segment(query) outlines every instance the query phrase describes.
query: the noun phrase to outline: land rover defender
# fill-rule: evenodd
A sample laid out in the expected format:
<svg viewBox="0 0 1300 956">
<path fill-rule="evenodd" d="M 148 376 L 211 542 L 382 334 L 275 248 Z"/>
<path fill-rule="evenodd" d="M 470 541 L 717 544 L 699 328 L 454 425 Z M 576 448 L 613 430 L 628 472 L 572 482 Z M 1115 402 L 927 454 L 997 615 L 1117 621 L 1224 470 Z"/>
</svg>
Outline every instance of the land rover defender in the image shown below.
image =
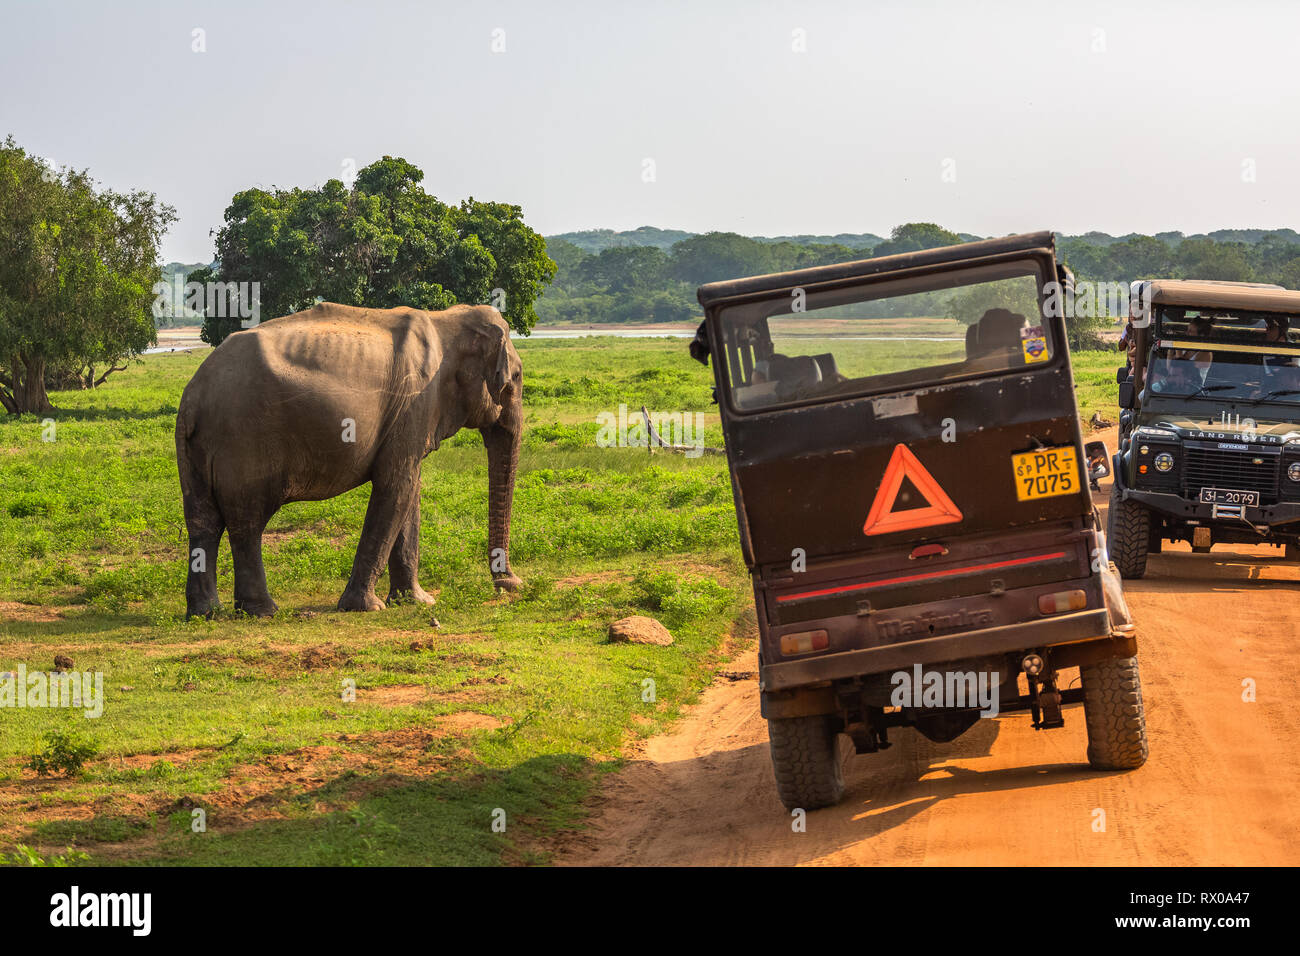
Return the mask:
<svg viewBox="0 0 1300 956">
<path fill-rule="evenodd" d="M 1084 462 L 1100 457 L 1102 476 L 1109 471 L 1104 445 L 1084 452 L 1060 301 L 1070 276 L 1056 265 L 1053 234 L 1039 233 L 705 285 L 697 291 L 706 316 L 690 349 L 699 361 L 712 361 L 743 553 L 752 577 L 760 634 L 759 686 L 779 796 L 787 807 L 810 809 L 838 802 L 844 789 L 838 738 L 845 734 L 860 754 L 890 747 L 889 729 L 908 725 L 935 741 L 951 741 L 986 715 L 1028 710 L 1037 729 L 1062 727 L 1064 705 L 1083 703 L 1090 763 L 1096 768 L 1131 769 L 1145 762 L 1147 750 L 1135 635 L 1089 494 Z M 1080 667 L 1080 686 L 1061 686 L 1060 671 Z"/>
<path fill-rule="evenodd" d="M 1271 544 L 1283 549 L 1286 560 L 1300 559 L 1300 292 L 1257 284 L 1193 281 L 1157 280 L 1135 284 L 1132 308 L 1136 358 L 1130 367 L 1118 370 L 1121 434 L 1112 469 L 1114 476 L 1108 517 L 1110 554 L 1124 578 L 1143 577 L 1149 554 L 1160 552 L 1164 541 L 1186 541 L 1200 554 L 1221 543 Z"/>
</svg>

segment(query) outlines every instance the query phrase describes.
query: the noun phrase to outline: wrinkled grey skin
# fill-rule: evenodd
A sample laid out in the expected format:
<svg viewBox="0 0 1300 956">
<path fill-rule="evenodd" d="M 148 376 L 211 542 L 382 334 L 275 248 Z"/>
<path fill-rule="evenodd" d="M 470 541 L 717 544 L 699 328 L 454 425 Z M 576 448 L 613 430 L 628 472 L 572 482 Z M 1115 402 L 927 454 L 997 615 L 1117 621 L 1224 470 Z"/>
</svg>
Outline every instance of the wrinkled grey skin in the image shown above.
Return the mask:
<svg viewBox="0 0 1300 956">
<path fill-rule="evenodd" d="M 386 564 L 390 574 L 389 601 L 402 594 L 432 605 L 417 580 L 422 458 L 465 426 L 482 431 L 489 462 L 489 563 L 495 586 L 513 591 L 521 583 L 508 566 L 511 509 L 522 427 L 522 366 L 499 311 L 487 306 L 458 306 L 438 313 L 407 309 L 376 310 L 322 303 L 309 310 L 273 320 L 230 336 L 204 361 L 182 394 L 176 429 L 177 458 L 190 546 L 190 568 L 186 584 L 187 616 L 209 616 L 218 605 L 215 569 L 220 536 L 228 531 L 234 559 L 236 609 L 264 617 L 278 609 L 268 591 L 260 550 L 266 522 L 285 502 L 328 499 L 370 481 L 371 495 L 349 582 L 337 604 L 340 610 L 378 610 L 385 606 L 373 589 Z"/>
</svg>

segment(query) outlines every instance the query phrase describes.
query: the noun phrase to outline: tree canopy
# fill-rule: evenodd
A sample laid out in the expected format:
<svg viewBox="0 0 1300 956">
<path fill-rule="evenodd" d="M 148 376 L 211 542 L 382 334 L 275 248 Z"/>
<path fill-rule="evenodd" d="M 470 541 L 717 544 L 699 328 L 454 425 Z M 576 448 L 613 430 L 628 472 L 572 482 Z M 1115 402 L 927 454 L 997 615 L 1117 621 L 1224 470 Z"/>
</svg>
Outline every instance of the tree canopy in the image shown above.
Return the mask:
<svg viewBox="0 0 1300 956">
<path fill-rule="evenodd" d="M 98 188 L 87 171 L 55 170 L 8 138 L 0 146 L 0 404 L 11 413 L 51 411 L 46 379 L 53 372 L 72 373 L 83 384 L 95 386 L 122 363 L 156 342 L 152 310 L 155 283 L 159 280 L 158 247 L 167 226 L 176 219 L 174 210 L 146 191 L 123 193 Z M 96 369 L 107 369 L 96 378 Z"/>
<path fill-rule="evenodd" d="M 890 238 L 876 245 L 871 252 L 872 257 L 900 254 L 927 249 L 959 244 L 963 241 L 959 235 L 932 223 L 908 223 L 896 227 L 892 230 Z"/>
<path fill-rule="evenodd" d="M 843 244 L 828 236 L 774 240 L 721 232 L 687 235 L 665 248 L 665 237 L 678 233 L 646 227 L 622 233 L 602 229 L 551 237 L 546 248 L 559 269 L 554 281 L 536 305 L 543 321 L 585 323 L 688 322 L 698 315 L 695 287 L 707 282 L 920 250 L 969 241 L 973 236 L 957 233 L 933 223 L 904 223 L 892 229 L 889 239 L 880 240 L 865 234 L 845 237 L 854 244 Z M 1079 279 L 1094 283 L 1126 283 L 1139 278 L 1199 278 L 1278 283 L 1292 289 L 1300 288 L 1300 235 L 1289 229 L 1273 230 L 1223 230 L 1191 238 L 1177 232 L 1116 237 L 1101 233 L 1057 237 L 1058 258 L 1070 266 Z M 1098 330 L 1109 321 L 1105 314 L 1093 320 L 1071 319 L 1070 330 L 1074 347 L 1099 347 Z M 893 314 L 889 305 L 881 305 L 880 315 Z M 979 304 L 972 297 L 963 315 Z M 875 239 L 872 245 L 859 244 L 865 238 Z"/>
<path fill-rule="evenodd" d="M 666 251 L 656 246 L 609 245 L 596 254 L 588 254 L 572 242 L 554 237 L 548 241 L 548 251 L 559 267 L 555 282 L 537 304 L 543 320 L 592 323 L 689 322 L 698 312 L 694 291 L 698 285 L 712 281 L 866 258 L 866 251 L 832 243 L 822 244 L 762 240 L 721 231 L 683 238 Z"/>
<path fill-rule="evenodd" d="M 269 318 L 300 311 L 320 300 L 380 308 L 405 306 L 434 310 L 460 303 L 495 304 L 515 330 L 525 334 L 538 320 L 533 303 L 556 272 L 543 238 L 524 223 L 520 206 L 469 199 L 452 207 L 422 190 L 423 172 L 403 159 L 387 156 L 361 170 L 351 188 L 334 178 L 318 189 L 247 189 L 233 196 L 216 240 L 218 269 L 191 273 L 188 281 L 226 283 L 223 294 L 232 295 L 240 283 L 258 283 L 260 317 Z M 202 338 L 214 346 L 240 327 L 241 319 L 231 304 L 207 311 Z"/>
</svg>

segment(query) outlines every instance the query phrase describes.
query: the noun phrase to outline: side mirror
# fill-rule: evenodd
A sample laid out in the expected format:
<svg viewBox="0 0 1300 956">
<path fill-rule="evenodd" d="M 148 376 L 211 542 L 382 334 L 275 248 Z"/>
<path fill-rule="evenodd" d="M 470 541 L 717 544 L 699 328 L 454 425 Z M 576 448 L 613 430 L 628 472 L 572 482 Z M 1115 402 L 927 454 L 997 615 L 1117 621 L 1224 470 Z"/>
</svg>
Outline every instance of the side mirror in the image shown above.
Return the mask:
<svg viewBox="0 0 1300 956">
<path fill-rule="evenodd" d="M 1127 365 L 1116 369 L 1116 384 L 1122 384 L 1130 376 L 1130 368 Z"/>
<path fill-rule="evenodd" d="M 1134 382 L 1129 379 L 1119 384 L 1118 397 L 1118 404 L 1121 409 L 1130 409 L 1134 408 L 1135 400 Z"/>
<path fill-rule="evenodd" d="M 1084 449 L 1087 460 L 1089 478 L 1095 481 L 1107 477 L 1111 474 L 1110 463 L 1110 454 L 1103 441 L 1093 441 L 1085 444 Z"/>
<path fill-rule="evenodd" d="M 1056 265 L 1057 280 L 1063 293 L 1073 294 L 1075 290 L 1075 277 L 1072 271 L 1068 267 L 1063 264 L 1058 262 Z"/>
<path fill-rule="evenodd" d="M 709 361 L 710 349 L 707 333 L 706 322 L 701 322 L 689 346 L 689 352 L 692 358 L 707 366 Z"/>
</svg>

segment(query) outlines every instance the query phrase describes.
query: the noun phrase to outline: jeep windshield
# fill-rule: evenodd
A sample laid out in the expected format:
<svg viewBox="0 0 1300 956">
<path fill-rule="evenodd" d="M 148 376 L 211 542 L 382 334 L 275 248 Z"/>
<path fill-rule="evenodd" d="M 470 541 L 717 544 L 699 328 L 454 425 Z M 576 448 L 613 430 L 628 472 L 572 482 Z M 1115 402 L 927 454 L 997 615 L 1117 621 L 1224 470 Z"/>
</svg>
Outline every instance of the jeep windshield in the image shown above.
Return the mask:
<svg viewBox="0 0 1300 956">
<path fill-rule="evenodd" d="M 1149 392 L 1159 396 L 1300 404 L 1300 345 L 1287 315 L 1236 311 L 1163 308 L 1148 376 Z"/>
<path fill-rule="evenodd" d="M 720 322 L 726 353 L 725 368 L 733 407 L 742 412 L 882 392 L 906 390 L 960 378 L 1036 368 L 1047 364 L 1056 351 L 1049 324 L 1042 319 L 1039 273 L 1034 262 L 1017 261 L 825 291 L 793 289 L 789 295 L 733 305 L 722 310 Z"/>
</svg>

